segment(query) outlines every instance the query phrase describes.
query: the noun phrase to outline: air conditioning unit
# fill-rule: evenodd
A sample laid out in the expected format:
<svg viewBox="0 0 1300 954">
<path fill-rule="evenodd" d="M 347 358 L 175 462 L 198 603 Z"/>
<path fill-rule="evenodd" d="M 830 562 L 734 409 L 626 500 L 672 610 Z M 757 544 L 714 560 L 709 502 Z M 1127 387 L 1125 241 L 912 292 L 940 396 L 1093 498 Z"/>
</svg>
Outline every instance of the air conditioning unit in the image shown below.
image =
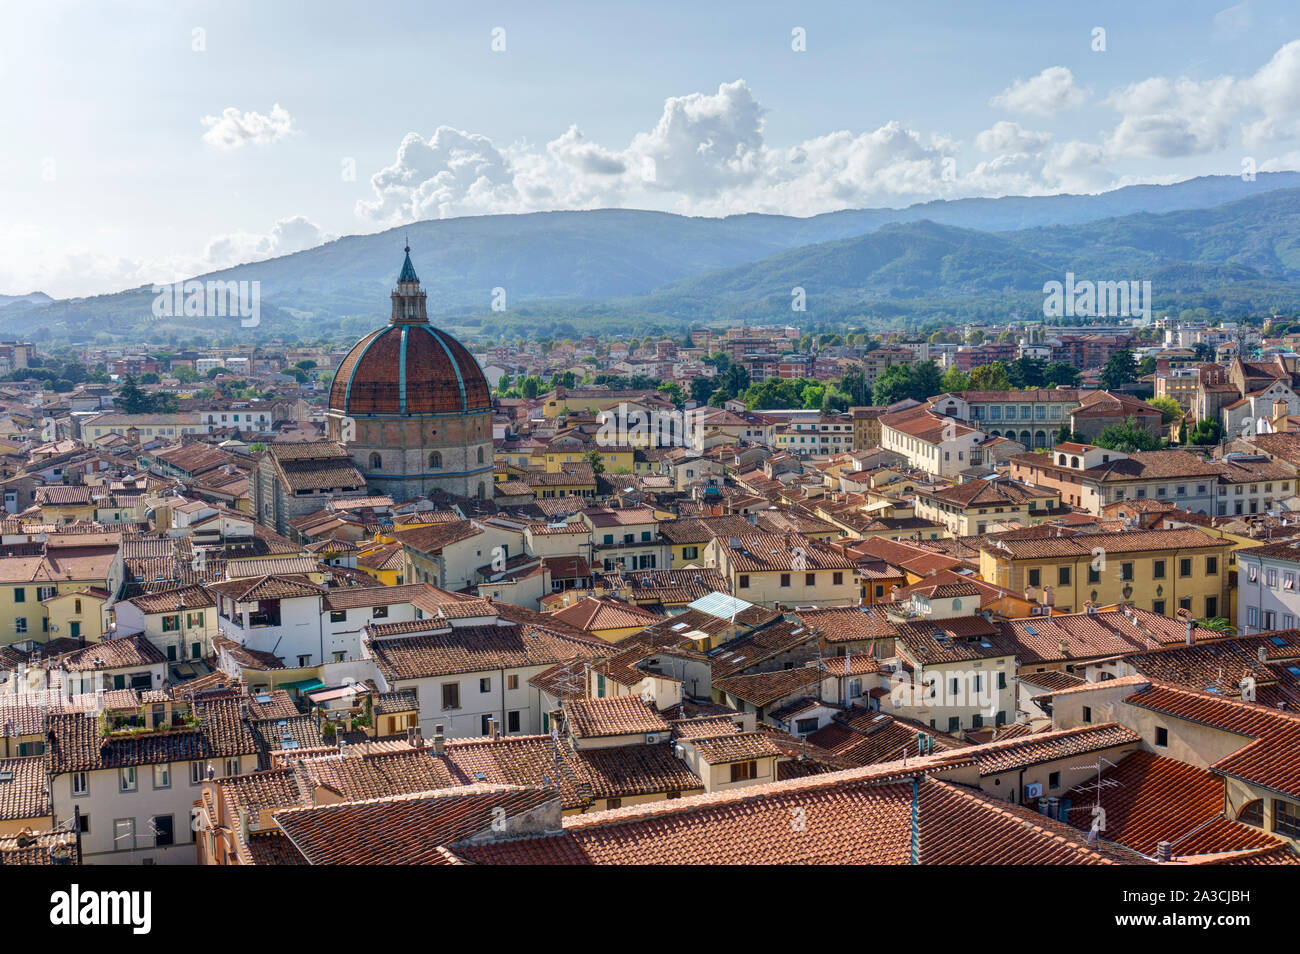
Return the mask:
<svg viewBox="0 0 1300 954">
<path fill-rule="evenodd" d="M 650 733 L 646 733 L 645 740 L 646 744 L 657 744 L 660 740 L 660 733 L 652 732 Z"/>
<path fill-rule="evenodd" d="M 1038 781 L 1033 783 L 1029 783 L 1024 786 L 1024 795 L 1026 799 L 1035 799 L 1041 797 L 1043 790 L 1043 785 Z"/>
</svg>

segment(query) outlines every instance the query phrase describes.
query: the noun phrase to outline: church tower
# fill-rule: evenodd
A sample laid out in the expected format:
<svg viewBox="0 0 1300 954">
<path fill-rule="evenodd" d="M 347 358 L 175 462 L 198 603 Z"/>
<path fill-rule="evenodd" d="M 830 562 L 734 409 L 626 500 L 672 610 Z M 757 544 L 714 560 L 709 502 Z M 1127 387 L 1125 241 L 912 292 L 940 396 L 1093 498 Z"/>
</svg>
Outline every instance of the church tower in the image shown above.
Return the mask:
<svg viewBox="0 0 1300 954">
<path fill-rule="evenodd" d="M 421 287 L 410 257 L 410 248 L 408 244 L 405 248 L 405 260 L 398 278 L 396 288 L 391 294 L 392 306 L 391 323 L 427 323 L 426 294 Z"/>
</svg>

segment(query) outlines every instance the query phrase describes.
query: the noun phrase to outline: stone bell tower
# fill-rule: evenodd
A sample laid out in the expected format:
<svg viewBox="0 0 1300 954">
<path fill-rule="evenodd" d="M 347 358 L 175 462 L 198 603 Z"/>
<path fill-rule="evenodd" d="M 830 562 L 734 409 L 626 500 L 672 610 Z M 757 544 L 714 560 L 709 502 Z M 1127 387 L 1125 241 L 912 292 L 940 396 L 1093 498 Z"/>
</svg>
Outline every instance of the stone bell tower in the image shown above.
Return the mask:
<svg viewBox="0 0 1300 954">
<path fill-rule="evenodd" d="M 395 289 L 391 294 L 392 306 L 391 323 L 396 324 L 427 323 L 426 294 L 421 287 L 409 255 L 410 249 L 408 244 L 405 248 L 405 259 Z"/>
</svg>

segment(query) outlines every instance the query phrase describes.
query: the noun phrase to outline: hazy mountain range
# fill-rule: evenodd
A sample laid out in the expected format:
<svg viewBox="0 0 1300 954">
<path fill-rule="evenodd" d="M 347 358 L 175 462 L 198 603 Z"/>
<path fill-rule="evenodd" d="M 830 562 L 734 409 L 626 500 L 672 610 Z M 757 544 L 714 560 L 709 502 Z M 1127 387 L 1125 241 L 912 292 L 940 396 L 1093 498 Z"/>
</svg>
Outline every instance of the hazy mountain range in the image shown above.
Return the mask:
<svg viewBox="0 0 1300 954">
<path fill-rule="evenodd" d="M 261 283 L 261 326 L 246 330 L 230 318 L 154 319 L 150 288 L 55 302 L 44 295 L 0 296 L 0 334 L 34 334 L 85 340 L 106 329 L 126 336 L 174 331 L 184 337 L 282 334 L 310 338 L 338 331 L 359 333 L 387 319 L 387 301 L 407 239 L 436 321 L 474 340 L 593 330 L 675 329 L 700 321 L 891 323 L 935 317 L 1003 317 L 1014 311 L 1041 313 L 1043 284 L 1068 272 L 1097 280 L 1151 280 L 1156 308 L 1205 306 L 1227 314 L 1300 309 L 1300 173 L 1271 173 L 1247 183 L 1238 177 L 1206 177 L 1166 186 L 1133 186 L 1102 194 L 936 201 L 899 209 L 847 210 L 807 218 L 754 214 L 712 219 L 630 209 L 483 216 L 421 222 L 376 234 L 348 236 L 307 251 L 195 277 Z M 791 289 L 806 293 L 807 311 L 791 315 Z M 495 288 L 504 290 L 505 311 L 491 310 Z"/>
</svg>

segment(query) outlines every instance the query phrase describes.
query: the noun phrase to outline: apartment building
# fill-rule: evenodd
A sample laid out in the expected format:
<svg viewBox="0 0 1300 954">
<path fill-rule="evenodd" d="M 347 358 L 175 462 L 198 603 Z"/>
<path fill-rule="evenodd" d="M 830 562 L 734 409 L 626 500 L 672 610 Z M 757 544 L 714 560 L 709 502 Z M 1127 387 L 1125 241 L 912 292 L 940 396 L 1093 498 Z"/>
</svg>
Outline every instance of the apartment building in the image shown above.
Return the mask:
<svg viewBox="0 0 1300 954">
<path fill-rule="evenodd" d="M 1236 625 L 1238 632 L 1243 635 L 1294 628 L 1300 615 L 1300 546 L 1289 541 L 1244 548 L 1237 551 Z"/>
<path fill-rule="evenodd" d="M 1024 594 L 1029 598 L 1065 613 L 1100 605 L 1127 603 L 1167 616 L 1182 608 L 1198 618 L 1218 618 L 1229 608 L 1228 553 L 1234 545 L 1232 541 L 1219 539 L 1195 528 L 1172 530 L 1148 530 L 1011 540 L 998 538 L 980 545 L 980 576 L 987 581 Z"/>
<path fill-rule="evenodd" d="M 1030 527 L 1061 517 L 1070 510 L 1062 506 L 1057 490 L 1024 485 L 1001 477 L 967 480 L 952 486 L 937 488 L 917 488 L 914 499 L 916 516 L 944 525 L 953 536 L 983 535 L 993 523 L 1018 521 Z"/>
</svg>

